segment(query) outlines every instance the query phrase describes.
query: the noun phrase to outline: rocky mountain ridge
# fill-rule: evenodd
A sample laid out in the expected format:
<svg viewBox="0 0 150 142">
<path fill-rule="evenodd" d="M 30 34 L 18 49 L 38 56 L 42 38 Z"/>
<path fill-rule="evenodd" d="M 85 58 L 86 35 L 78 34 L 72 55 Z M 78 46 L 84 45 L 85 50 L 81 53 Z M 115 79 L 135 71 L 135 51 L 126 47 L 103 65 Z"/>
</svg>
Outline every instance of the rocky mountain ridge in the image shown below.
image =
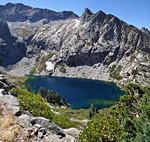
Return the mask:
<svg viewBox="0 0 150 142">
<path fill-rule="evenodd" d="M 32 74 L 39 75 L 51 75 L 73 77 L 79 77 L 86 78 L 103 80 L 116 82 L 120 86 L 124 85 L 130 81 L 146 85 L 150 84 L 150 73 L 149 69 L 150 65 L 150 32 L 144 28 L 140 30 L 133 26 L 128 24 L 114 16 L 110 14 L 105 14 L 104 12 L 100 11 L 95 14 L 93 14 L 90 10 L 86 8 L 82 16 L 78 18 L 77 16 L 73 16 L 73 18 L 63 18 L 60 20 L 55 19 L 49 23 L 42 23 L 41 20 L 43 17 L 37 20 L 23 20 L 24 22 L 20 20 L 13 22 L 10 20 L 7 21 L 12 35 L 22 41 L 27 49 L 26 54 L 28 65 L 24 62 L 24 58 L 15 66 L 8 72 L 11 74 L 18 74 L 17 69 L 22 70 L 22 76 L 26 66 L 32 68 Z M 34 59 L 34 66 L 28 62 L 29 58 Z M 7 15 L 8 6 L 5 6 L 7 10 L 3 12 L 5 17 Z M 15 18 L 19 14 L 16 10 Z M 24 8 L 21 8 L 21 13 Z"/>
<path fill-rule="evenodd" d="M 11 3 L 7 3 L 7 4 L 3 6 L 2 4 L 0 7 L 0 12 L 8 22 L 24 22 L 28 20 L 29 21 L 32 23 L 42 20 L 44 20 L 43 23 L 44 24 L 49 23 L 51 21 L 61 20 L 65 20 L 71 18 L 78 18 L 78 16 L 71 11 L 56 12 L 51 10 L 38 8 L 33 8 L 29 6 L 25 5 L 21 3 L 14 3 L 16 4 Z"/>
</svg>

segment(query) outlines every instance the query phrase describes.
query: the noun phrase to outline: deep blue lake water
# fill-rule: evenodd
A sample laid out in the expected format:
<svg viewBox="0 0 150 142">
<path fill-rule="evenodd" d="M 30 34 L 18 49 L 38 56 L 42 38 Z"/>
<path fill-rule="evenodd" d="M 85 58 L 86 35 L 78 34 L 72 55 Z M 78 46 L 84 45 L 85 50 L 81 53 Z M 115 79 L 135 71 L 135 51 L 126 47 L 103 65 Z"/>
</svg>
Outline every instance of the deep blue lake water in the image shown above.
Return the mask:
<svg viewBox="0 0 150 142">
<path fill-rule="evenodd" d="M 38 91 L 41 86 L 47 88 L 45 89 L 52 90 L 57 92 L 62 96 L 60 97 L 64 96 L 73 109 L 89 108 L 92 102 L 93 104 L 99 108 L 109 107 L 110 106 L 114 105 L 116 101 L 119 97 L 120 96 L 124 94 L 124 92 L 120 90 L 121 89 L 114 84 L 113 84 L 102 81 L 95 80 L 81 79 L 70 78 L 58 77 L 36 77 L 29 80 L 28 80 L 27 84 L 30 84 L 32 88 L 36 88 Z"/>
</svg>

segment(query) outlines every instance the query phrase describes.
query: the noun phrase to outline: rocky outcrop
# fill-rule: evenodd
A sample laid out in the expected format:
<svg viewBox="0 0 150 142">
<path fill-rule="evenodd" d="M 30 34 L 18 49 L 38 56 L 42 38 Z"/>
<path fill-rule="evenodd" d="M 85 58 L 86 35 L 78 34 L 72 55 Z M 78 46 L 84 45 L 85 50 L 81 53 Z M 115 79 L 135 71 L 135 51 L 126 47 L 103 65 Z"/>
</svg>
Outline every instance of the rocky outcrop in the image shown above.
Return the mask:
<svg viewBox="0 0 150 142">
<path fill-rule="evenodd" d="M 12 96 L 9 91 L 8 93 L 8 88 L 10 89 L 15 86 L 13 86 L 11 80 L 7 77 L 3 75 L 0 75 L 0 83 L 3 82 L 8 87 L 3 86 L 0 86 L 0 136 L 0 141 L 17 142 L 21 142 L 19 141 L 26 142 L 42 142 L 40 141 L 47 142 L 51 141 L 56 142 L 75 142 L 78 138 L 80 131 L 77 129 L 71 128 L 73 129 L 66 129 L 64 130 L 55 124 L 55 123 L 50 120 L 43 117 L 33 117 L 29 112 L 25 112 L 23 115 L 20 110 L 20 106 L 18 100 L 15 96 Z M 72 136 L 73 132 L 77 132 L 74 135 L 73 134 Z"/>
<path fill-rule="evenodd" d="M 144 27 L 140 30 L 147 35 L 149 38 L 150 36 L 150 32 L 146 27 L 145 29 Z"/>
<path fill-rule="evenodd" d="M 12 114 L 17 116 L 21 115 L 19 104 L 19 103 L 16 97 L 15 97 L 11 95 L 10 95 L 5 91 L 4 95 L 1 91 L 0 94 L 0 103 L 4 103 L 7 104 L 7 107 L 10 107 L 11 113 Z"/>
<path fill-rule="evenodd" d="M 28 112 L 25 113 L 27 114 L 21 114 L 20 109 L 19 103 L 16 97 L 15 97 L 11 95 L 7 92 L 6 94 L 2 93 L 2 89 L 0 89 L 0 137 L 0 141 L 9 141 L 14 142 L 12 141 L 18 142 L 22 141 L 23 142 L 47 142 L 51 141 L 56 142 L 76 142 L 78 138 L 80 131 L 77 129 L 73 128 L 64 130 L 58 126 L 50 120 L 43 117 L 34 117 Z"/>
<path fill-rule="evenodd" d="M 14 87 L 13 81 L 7 77 L 5 77 L 7 76 L 0 73 L 0 89 L 6 93 L 9 92 L 7 91 Z"/>
<path fill-rule="evenodd" d="M 0 116 L 1 114 L 0 121 L 1 126 L 0 129 L 0 141 L 10 141 L 21 142 L 19 141 L 26 142 L 42 142 L 40 141 L 47 142 L 51 141 L 56 142 L 76 142 L 78 135 L 80 132 L 79 130 L 75 129 L 66 129 L 64 130 L 59 127 L 55 124 L 49 120 L 45 118 L 41 117 L 34 117 L 30 115 L 24 114 L 17 115 L 15 114 L 20 114 L 16 112 L 20 112 L 19 102 L 17 101 L 16 97 L 9 95 L 2 95 L 0 92 Z M 77 132 L 75 134 L 71 133 L 73 132 Z M 5 134 L 5 135 L 2 134 L 6 133 Z"/>
<path fill-rule="evenodd" d="M 90 21 L 91 17 L 93 14 L 88 8 L 85 8 L 85 9 L 81 17 L 80 16 L 81 22 L 81 24 L 85 24 L 83 23 Z"/>
<path fill-rule="evenodd" d="M 42 127 L 48 129 L 49 131 L 53 131 L 54 133 L 63 137 L 65 137 L 65 135 L 62 129 L 55 124 L 51 121 L 45 118 L 41 117 L 36 117 L 38 118 L 34 118 L 30 120 L 31 124 L 34 125 L 38 124 L 40 127 L 39 126 L 39 130 L 41 126 Z"/>
<path fill-rule="evenodd" d="M 0 74 L 0 102 L 4 102 L 5 103 L 9 106 L 10 106 L 11 110 L 11 113 L 15 115 L 19 115 L 21 114 L 18 100 L 16 99 L 18 98 L 16 98 L 9 94 L 11 93 L 7 92 L 14 87 L 15 87 L 12 80 L 7 77 L 6 75 Z"/>
<path fill-rule="evenodd" d="M 81 131 L 75 128 L 70 128 L 68 129 L 64 129 L 64 132 L 69 135 L 75 137 L 77 140 Z"/>
<path fill-rule="evenodd" d="M 78 122 L 84 125 L 85 127 L 89 121 L 90 123 L 90 120 L 86 119 L 82 120 L 74 119 L 75 118 L 70 118 L 70 121 Z"/>
</svg>

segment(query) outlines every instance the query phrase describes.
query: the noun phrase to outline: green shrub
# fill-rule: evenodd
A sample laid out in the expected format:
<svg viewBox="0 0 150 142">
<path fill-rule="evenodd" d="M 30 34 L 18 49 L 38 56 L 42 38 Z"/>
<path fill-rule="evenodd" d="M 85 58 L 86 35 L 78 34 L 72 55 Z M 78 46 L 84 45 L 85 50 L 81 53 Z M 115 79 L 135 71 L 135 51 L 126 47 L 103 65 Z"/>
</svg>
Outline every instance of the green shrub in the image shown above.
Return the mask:
<svg viewBox="0 0 150 142">
<path fill-rule="evenodd" d="M 135 57 L 133 56 L 130 57 L 130 62 L 132 63 L 135 59 Z"/>
<path fill-rule="evenodd" d="M 33 75 L 35 73 L 37 66 L 37 64 L 35 65 L 34 66 L 30 71 L 29 75 Z"/>
<path fill-rule="evenodd" d="M 51 111 L 49 107 L 46 103 L 47 103 L 44 98 L 41 97 L 43 96 L 36 94 L 38 95 L 35 95 L 28 91 L 22 89 L 16 88 L 12 89 L 9 91 L 13 94 L 12 95 L 16 96 L 18 100 L 21 107 L 21 110 L 22 112 L 27 111 L 31 112 L 33 116 L 40 117 L 40 116 L 44 117 L 48 119 L 50 119 L 59 126 L 63 128 L 69 128 L 73 127 L 78 128 L 79 124 L 80 126 L 81 124 L 77 122 L 73 122 L 69 120 L 69 119 L 64 116 L 56 114 L 55 114 Z"/>
<path fill-rule="evenodd" d="M 54 122 L 59 126 L 62 128 L 68 129 L 66 128 L 73 128 L 71 127 L 76 128 L 80 128 L 78 127 L 82 126 L 82 124 L 78 122 L 71 121 L 66 117 L 62 115 L 56 114 L 55 114 L 53 119 L 53 123 Z"/>
<path fill-rule="evenodd" d="M 32 93 L 27 91 L 23 89 L 18 88 L 14 88 L 9 91 L 13 94 L 12 95 L 17 97 L 21 95 L 25 95 L 23 96 L 28 95 L 32 95 Z"/>
<path fill-rule="evenodd" d="M 116 65 L 111 65 L 113 66 L 109 67 L 109 72 L 111 73 L 115 71 Z"/>
<path fill-rule="evenodd" d="M 103 109 L 100 114 L 96 117 L 89 123 L 88 124 L 84 129 L 81 135 L 80 136 L 81 142 L 97 142 L 95 141 L 102 142 L 114 142 L 118 140 L 118 136 L 120 131 L 120 126 L 118 118 L 119 116 L 116 110 L 108 109 Z"/>
<path fill-rule="evenodd" d="M 149 142 L 150 138 L 150 118 L 147 117 L 147 116 L 144 116 L 140 117 L 136 118 L 136 117 L 132 119 L 126 119 L 123 123 L 121 127 L 121 136 L 120 138 L 121 142 L 131 142 L 129 141 L 136 142 Z"/>
<path fill-rule="evenodd" d="M 41 73 L 44 68 L 45 70 L 46 66 L 45 62 L 49 59 L 54 55 L 53 53 L 49 53 L 49 54 L 45 56 L 45 55 L 41 57 L 39 54 L 36 58 L 36 63 L 32 69 L 31 70 L 29 74 L 32 75 L 37 72 L 35 71 L 38 71 L 38 73 Z"/>
<path fill-rule="evenodd" d="M 45 62 L 41 63 L 38 67 L 38 72 L 41 73 L 44 68 L 45 70 L 46 66 Z"/>
<path fill-rule="evenodd" d="M 3 70 L 0 70 L 0 74 L 7 75 L 7 73 L 2 71 Z"/>
<path fill-rule="evenodd" d="M 93 119 L 92 120 L 84 129 L 80 136 L 81 141 L 84 142 L 96 142 L 94 141 L 103 142 L 117 142 L 115 141 L 123 142 L 148 142 L 150 139 L 150 91 L 150 87 L 141 87 L 141 86 L 137 84 L 129 83 L 125 88 L 126 95 L 120 97 L 120 101 L 114 106 L 110 108 L 101 110 L 99 115 Z"/>
<path fill-rule="evenodd" d="M 25 84 L 26 80 L 27 82 L 28 77 L 24 76 L 10 76 L 11 79 L 15 81 L 14 82 L 15 86 L 23 89 L 26 89 Z"/>
<path fill-rule="evenodd" d="M 150 135 L 149 137 L 150 131 L 150 91 L 150 87 L 141 87 L 141 86 L 137 84 L 129 83 L 125 88 L 126 93 L 125 95 L 120 97 L 120 114 L 121 114 L 123 118 L 121 126 L 121 133 L 120 140 L 123 142 L 131 141 L 134 142 L 148 142 L 150 139 Z"/>
<path fill-rule="evenodd" d="M 53 117 L 53 114 L 50 109 L 48 105 L 46 104 L 44 99 L 39 95 L 35 95 L 27 91 L 23 90 L 19 90 L 19 93 L 17 97 L 20 105 L 21 107 L 22 112 L 23 110 L 31 112 L 33 116 L 41 117 L 40 116 L 50 119 L 54 118 Z"/>
<path fill-rule="evenodd" d="M 59 71 L 63 73 L 66 73 L 65 63 L 62 63 L 61 62 L 60 67 Z"/>
<path fill-rule="evenodd" d="M 122 69 L 122 66 L 120 64 L 117 68 L 116 65 L 113 65 L 113 66 L 109 68 L 110 76 L 112 78 L 117 80 L 121 80 L 122 78 L 122 76 L 120 76 L 120 73 Z"/>
</svg>

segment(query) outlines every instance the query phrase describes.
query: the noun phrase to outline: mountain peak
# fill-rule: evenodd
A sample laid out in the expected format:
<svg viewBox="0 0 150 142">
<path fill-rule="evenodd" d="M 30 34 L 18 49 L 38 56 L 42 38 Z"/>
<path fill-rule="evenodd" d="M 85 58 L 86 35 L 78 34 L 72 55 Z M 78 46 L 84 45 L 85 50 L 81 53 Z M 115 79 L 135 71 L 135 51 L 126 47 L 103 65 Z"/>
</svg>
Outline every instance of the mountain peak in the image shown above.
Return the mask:
<svg viewBox="0 0 150 142">
<path fill-rule="evenodd" d="M 5 7 L 6 6 L 10 6 L 15 5 L 13 3 L 10 2 L 6 3 Z"/>
<path fill-rule="evenodd" d="M 86 14 L 87 15 L 92 15 L 93 13 L 87 8 L 85 8 L 83 13 L 82 16 Z"/>
<path fill-rule="evenodd" d="M 97 13 L 93 15 L 92 22 L 93 23 L 98 22 L 102 23 L 106 17 L 108 15 L 106 14 L 102 11 L 98 11 Z"/>
<path fill-rule="evenodd" d="M 9 6 L 13 7 L 14 6 L 18 6 L 31 7 L 22 3 L 13 3 L 9 2 L 4 5 L 5 7 Z"/>
<path fill-rule="evenodd" d="M 81 23 L 84 24 L 84 23 L 89 21 L 91 18 L 91 16 L 94 14 L 87 8 L 86 7 L 81 17 Z"/>
<path fill-rule="evenodd" d="M 102 17 L 107 16 L 104 12 L 100 10 L 101 11 L 99 11 L 95 14 L 98 16 L 104 16 Z"/>
<path fill-rule="evenodd" d="M 9 2 L 3 6 L 6 8 L 11 8 L 17 6 L 28 7 L 30 6 L 27 6 L 21 3 L 13 3 Z"/>
<path fill-rule="evenodd" d="M 146 34 L 146 35 L 150 37 L 150 32 L 147 28 L 143 27 L 141 29 L 142 32 Z"/>
</svg>

